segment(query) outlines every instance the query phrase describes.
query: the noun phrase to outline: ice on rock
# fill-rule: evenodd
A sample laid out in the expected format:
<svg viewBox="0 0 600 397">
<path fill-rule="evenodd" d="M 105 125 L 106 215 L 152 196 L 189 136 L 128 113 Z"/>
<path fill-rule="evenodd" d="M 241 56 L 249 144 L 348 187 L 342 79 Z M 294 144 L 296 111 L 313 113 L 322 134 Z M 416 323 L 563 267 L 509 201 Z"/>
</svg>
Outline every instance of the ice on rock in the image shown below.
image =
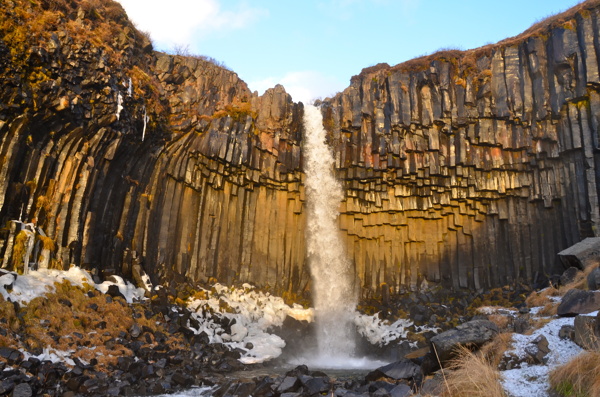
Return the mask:
<svg viewBox="0 0 600 397">
<path fill-rule="evenodd" d="M 120 115 L 123 109 L 123 98 L 120 92 L 117 95 L 117 107 L 115 115 L 118 121 L 120 119 Z"/>
</svg>

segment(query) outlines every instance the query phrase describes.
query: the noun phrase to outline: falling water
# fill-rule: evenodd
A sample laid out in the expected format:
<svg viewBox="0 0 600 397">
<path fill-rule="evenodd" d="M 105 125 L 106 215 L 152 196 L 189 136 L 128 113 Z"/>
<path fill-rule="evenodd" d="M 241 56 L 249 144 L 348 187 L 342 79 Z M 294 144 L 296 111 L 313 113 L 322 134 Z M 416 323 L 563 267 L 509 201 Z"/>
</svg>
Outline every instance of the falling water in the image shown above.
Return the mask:
<svg viewBox="0 0 600 397">
<path fill-rule="evenodd" d="M 348 365 L 348 360 L 353 354 L 356 346 L 353 321 L 357 298 L 352 267 L 350 262 L 347 258 L 337 221 L 340 203 L 343 198 L 342 186 L 333 173 L 334 158 L 326 143 L 326 133 L 322 124 L 322 116 L 320 110 L 314 106 L 309 105 L 304 108 L 305 142 L 305 184 L 308 207 L 306 236 L 310 267 L 312 276 L 317 335 L 318 353 L 310 360 L 324 367 L 342 367 Z"/>
</svg>

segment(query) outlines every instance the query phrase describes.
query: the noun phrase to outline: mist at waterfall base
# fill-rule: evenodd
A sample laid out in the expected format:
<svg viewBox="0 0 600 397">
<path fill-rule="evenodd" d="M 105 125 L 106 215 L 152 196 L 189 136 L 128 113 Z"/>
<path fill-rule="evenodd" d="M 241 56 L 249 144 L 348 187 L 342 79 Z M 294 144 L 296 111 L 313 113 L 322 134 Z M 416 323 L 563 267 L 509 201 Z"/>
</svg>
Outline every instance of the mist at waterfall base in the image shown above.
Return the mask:
<svg viewBox="0 0 600 397">
<path fill-rule="evenodd" d="M 353 268 L 346 255 L 343 238 L 338 226 L 339 206 L 344 197 L 341 183 L 334 176 L 334 158 L 326 142 L 326 132 L 323 126 L 321 111 L 313 105 L 306 105 L 304 109 L 304 124 L 305 128 L 304 145 L 305 162 L 304 166 L 307 203 L 307 216 L 306 239 L 309 263 L 312 279 L 312 289 L 315 317 L 316 344 L 296 357 L 292 362 L 318 368 L 373 368 L 382 363 L 355 356 L 357 349 L 357 334 L 354 322 L 358 297 Z"/>
</svg>

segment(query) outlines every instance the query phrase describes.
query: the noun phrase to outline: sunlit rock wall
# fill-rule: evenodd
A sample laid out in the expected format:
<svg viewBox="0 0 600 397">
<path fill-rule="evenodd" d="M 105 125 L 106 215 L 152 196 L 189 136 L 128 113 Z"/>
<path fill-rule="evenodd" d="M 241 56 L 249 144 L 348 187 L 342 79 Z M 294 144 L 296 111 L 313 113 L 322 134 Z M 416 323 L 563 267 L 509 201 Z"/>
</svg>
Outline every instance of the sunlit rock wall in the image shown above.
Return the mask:
<svg viewBox="0 0 600 397">
<path fill-rule="evenodd" d="M 217 280 L 224 283 L 245 282 L 296 292 L 310 289 L 304 241 L 304 204 L 302 164 L 303 105 L 294 103 L 281 85 L 258 97 L 234 73 L 204 58 L 156 54 L 113 2 L 107 0 L 104 18 L 93 17 L 79 2 L 65 3 L 60 23 L 51 23 L 39 37 L 33 34 L 23 44 L 0 25 L 0 217 L 3 226 L 13 219 L 36 224 L 39 234 L 31 262 L 63 268 L 75 263 L 100 273 L 133 276 L 145 269 L 155 281 L 175 282 Z M 597 162 L 600 86 L 598 67 L 598 2 L 594 1 L 521 35 L 489 47 L 468 52 L 448 51 L 395 66 L 377 65 L 354 77 L 346 90 L 323 103 L 324 122 L 347 195 L 340 207 L 340 225 L 364 292 L 376 292 L 380 284 L 416 287 L 426 280 L 455 288 L 487 288 L 516 282 L 533 283 L 560 269 L 555 253 L 587 236 L 596 235 L 599 220 Z M 0 259 L 3 267 L 18 268 L 21 254 L 18 226 L 13 222 L 0 232 Z M 30 3 L 24 9 L 18 0 L 7 0 L 1 18 L 24 19 L 45 11 Z M 107 41 L 92 40 L 95 31 Z"/>
<path fill-rule="evenodd" d="M 1 231 L 0 256 L 3 267 L 23 271 L 23 250 L 18 221 L 35 224 L 38 234 L 30 265 L 65 268 L 74 263 L 105 276 L 112 273 L 134 276 L 144 269 L 156 281 L 217 279 L 222 282 L 250 281 L 282 290 L 299 289 L 308 279 L 304 264 L 304 250 L 300 155 L 302 105 L 294 104 L 281 85 L 259 97 L 233 72 L 204 57 L 174 56 L 153 52 L 147 39 L 133 28 L 119 4 L 108 0 L 91 8 L 86 2 L 55 2 L 52 7 L 18 0 L 9 0 L 0 11 L 0 219 L 5 228 Z M 13 26 L 35 26 L 39 31 L 28 35 Z"/>
</svg>

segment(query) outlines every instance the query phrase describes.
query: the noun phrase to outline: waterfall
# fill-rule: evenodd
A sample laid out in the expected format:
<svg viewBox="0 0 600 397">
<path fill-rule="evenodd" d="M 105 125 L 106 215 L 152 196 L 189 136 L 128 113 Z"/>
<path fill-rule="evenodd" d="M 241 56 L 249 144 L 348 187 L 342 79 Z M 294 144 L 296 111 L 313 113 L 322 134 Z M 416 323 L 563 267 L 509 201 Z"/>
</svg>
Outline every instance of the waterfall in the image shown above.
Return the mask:
<svg viewBox="0 0 600 397">
<path fill-rule="evenodd" d="M 326 132 L 322 123 L 321 110 L 309 104 L 304 110 L 305 141 L 304 152 L 305 189 L 307 200 L 307 222 L 306 237 L 309 263 L 312 277 L 312 291 L 315 309 L 315 318 L 317 333 L 318 351 L 313 361 L 325 367 L 346 366 L 348 358 L 352 357 L 356 347 L 354 317 L 357 301 L 354 273 L 352 266 L 346 255 L 344 240 L 338 226 L 339 205 L 344 196 L 341 184 L 334 176 L 334 157 L 326 143 Z"/>
</svg>

